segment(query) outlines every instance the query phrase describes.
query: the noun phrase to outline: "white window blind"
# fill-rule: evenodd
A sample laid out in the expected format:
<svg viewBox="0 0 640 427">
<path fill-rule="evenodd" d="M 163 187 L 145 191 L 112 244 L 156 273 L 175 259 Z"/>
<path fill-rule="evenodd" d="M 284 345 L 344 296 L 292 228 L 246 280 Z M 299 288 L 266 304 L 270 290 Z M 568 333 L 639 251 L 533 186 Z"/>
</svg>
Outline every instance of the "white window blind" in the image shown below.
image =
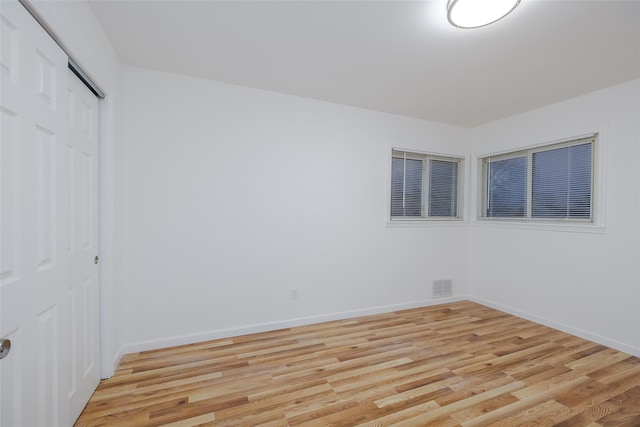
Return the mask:
<svg viewBox="0 0 640 427">
<path fill-rule="evenodd" d="M 410 217 L 422 217 L 422 201 L 423 161 L 415 159 L 407 159 L 404 152 L 402 158 L 392 157 L 392 164 L 391 216 Z"/>
<path fill-rule="evenodd" d="M 593 220 L 593 153 L 596 135 L 590 137 L 548 146 L 483 158 L 485 188 L 483 200 L 483 216 L 491 218 L 519 218 L 567 220 Z"/>
<path fill-rule="evenodd" d="M 392 150 L 391 177 L 391 188 L 390 213 L 391 219 L 458 218 L 458 202 L 460 193 L 459 186 L 460 159 L 438 157 L 425 154 L 396 150 Z"/>
<path fill-rule="evenodd" d="M 492 217 L 524 217 L 526 213 L 527 187 L 527 157 L 508 158 L 510 159 L 488 161 L 488 191 L 487 216 Z"/>
<path fill-rule="evenodd" d="M 430 160 L 429 193 L 429 216 L 436 217 L 457 217 L 458 183 L 458 162 L 439 160 Z"/>
<path fill-rule="evenodd" d="M 541 218 L 572 218 L 589 219 L 591 215 L 592 157 L 592 142 L 539 152 L 532 155 L 532 217 Z"/>
</svg>

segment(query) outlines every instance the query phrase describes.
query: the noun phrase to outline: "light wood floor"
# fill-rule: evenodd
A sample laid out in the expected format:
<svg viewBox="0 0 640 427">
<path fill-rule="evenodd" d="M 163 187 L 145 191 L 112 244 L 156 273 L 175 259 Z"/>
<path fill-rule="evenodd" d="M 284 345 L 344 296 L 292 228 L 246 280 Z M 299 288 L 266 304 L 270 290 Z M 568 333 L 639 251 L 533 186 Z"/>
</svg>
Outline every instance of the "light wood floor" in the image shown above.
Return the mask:
<svg viewBox="0 0 640 427">
<path fill-rule="evenodd" d="M 126 355 L 113 378 L 102 382 L 77 422 L 76 426 L 118 425 L 141 426 L 177 425 L 256 426 L 351 426 L 356 425 L 457 426 L 514 425 L 565 426 L 640 426 L 640 359 L 618 351 L 470 302 L 461 302 L 213 341 L 190 345 Z"/>
</svg>

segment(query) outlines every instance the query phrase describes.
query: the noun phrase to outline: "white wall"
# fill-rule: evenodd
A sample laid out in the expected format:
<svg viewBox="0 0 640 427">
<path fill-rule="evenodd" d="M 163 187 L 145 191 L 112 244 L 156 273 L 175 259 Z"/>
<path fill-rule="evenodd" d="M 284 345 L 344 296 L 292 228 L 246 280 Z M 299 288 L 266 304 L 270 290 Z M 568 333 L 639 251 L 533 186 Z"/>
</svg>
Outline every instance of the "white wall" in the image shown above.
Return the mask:
<svg viewBox="0 0 640 427">
<path fill-rule="evenodd" d="M 124 67 L 123 160 L 117 173 L 122 176 L 123 304 L 124 340 L 129 351 L 379 311 L 428 304 L 432 279 L 453 278 L 456 295 L 466 295 L 466 231 L 464 225 L 412 228 L 387 227 L 385 222 L 391 146 L 396 146 L 463 155 L 470 132 L 461 128 L 134 67 Z M 291 287 L 299 288 L 299 300 L 290 300 Z"/>
<path fill-rule="evenodd" d="M 428 290 L 432 280 L 453 277 L 457 294 L 635 354 L 640 349 L 640 258 L 639 81 L 634 81 L 470 130 L 134 67 L 124 67 L 123 158 L 117 173 L 122 177 L 122 248 L 123 312 L 125 352 L 431 303 Z M 464 155 L 472 150 L 472 157 L 561 139 L 593 131 L 601 132 L 603 193 L 603 223 L 594 229 L 562 230 L 517 225 L 489 224 L 478 221 L 458 225 L 410 228 L 386 227 L 384 215 L 387 195 L 389 150 L 393 146 Z M 475 212 L 477 180 L 474 172 L 468 189 L 467 211 Z M 299 287 L 300 300 L 290 301 L 289 289 Z"/>
<path fill-rule="evenodd" d="M 115 192 L 117 178 L 114 174 L 114 164 L 118 155 L 119 129 L 118 115 L 119 111 L 120 62 L 109 41 L 88 4 L 83 1 L 45 1 L 37 0 L 31 2 L 68 48 L 71 54 L 84 70 L 101 88 L 106 94 L 106 98 L 100 102 L 100 227 L 101 245 L 100 249 L 101 351 L 102 358 L 101 375 L 106 378 L 112 375 L 122 351 L 121 297 L 120 281 L 118 279 L 118 239 L 116 231 L 118 227 L 118 220 L 115 215 L 114 206 L 118 205 L 118 196 Z"/>
<path fill-rule="evenodd" d="M 130 351 L 352 315 L 428 304 L 429 286 L 433 279 L 453 278 L 455 293 L 630 352 L 640 357 L 640 84 L 637 80 L 471 130 L 125 66 L 122 90 L 118 60 L 86 2 L 38 2 L 33 3 L 108 97 L 101 104 L 101 272 L 103 376 L 110 376 L 122 350 Z M 590 130 L 601 130 L 606 139 L 605 226 L 591 233 L 543 230 L 517 226 L 466 225 L 416 228 L 386 228 L 384 219 L 390 146 L 397 146 L 445 153 L 481 155 L 580 134 Z M 289 288 L 299 287 L 299 300 L 289 300 Z M 466 190 L 474 207 L 476 182 Z M 119 112 L 123 111 L 122 144 Z"/>
<path fill-rule="evenodd" d="M 640 355 L 640 129 L 640 84 L 638 80 L 471 130 L 136 68 L 126 67 L 122 91 L 118 59 L 85 1 L 35 1 L 34 5 L 66 43 L 76 58 L 108 95 L 101 105 L 101 258 L 103 375 L 110 375 L 121 351 L 130 351 L 395 308 L 430 303 L 428 289 L 433 279 L 453 278 L 456 293 L 568 331 Z M 386 228 L 384 218 L 388 181 L 388 153 L 391 145 L 447 153 L 479 155 L 570 136 L 590 129 L 603 130 L 607 138 L 605 228 L 593 233 L 553 231 L 528 228 L 481 225 L 413 228 Z M 475 208 L 475 174 L 466 208 Z M 290 287 L 300 288 L 300 300 L 289 300 Z M 124 112 L 122 139 L 119 114 Z"/>
<path fill-rule="evenodd" d="M 474 299 L 640 356 L 640 248 L 639 170 L 640 124 L 640 79 L 473 129 L 471 146 L 475 156 L 573 136 L 596 130 L 602 132 L 601 144 L 606 144 L 606 153 L 602 156 L 604 177 L 604 227 L 588 232 L 557 231 L 520 226 L 490 225 L 474 222 L 469 229 L 469 278 L 470 294 Z"/>
</svg>

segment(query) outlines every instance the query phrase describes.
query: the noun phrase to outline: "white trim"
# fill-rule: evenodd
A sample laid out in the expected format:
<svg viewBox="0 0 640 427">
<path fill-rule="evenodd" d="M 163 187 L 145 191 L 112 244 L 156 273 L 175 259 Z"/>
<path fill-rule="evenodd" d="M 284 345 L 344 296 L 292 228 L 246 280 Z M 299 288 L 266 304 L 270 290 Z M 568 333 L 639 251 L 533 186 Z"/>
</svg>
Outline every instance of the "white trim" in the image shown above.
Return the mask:
<svg viewBox="0 0 640 427">
<path fill-rule="evenodd" d="M 333 321 L 410 309 L 464 301 L 470 301 L 549 327 L 635 356 L 640 357 L 640 347 L 635 347 L 577 328 L 541 317 L 478 297 L 470 296 L 456 296 L 446 298 L 425 300 L 413 302 L 333 313 L 243 326 L 234 328 L 222 329 L 192 334 L 124 344 L 118 353 L 116 365 L 122 355 L 126 354 L 196 343 L 282 329 Z"/>
<path fill-rule="evenodd" d="M 387 219 L 385 226 L 389 228 L 404 228 L 427 227 L 455 227 L 466 226 L 467 222 L 464 221 L 463 218 L 420 218 L 418 219 L 397 219 L 391 220 Z"/>
<path fill-rule="evenodd" d="M 465 221 L 466 216 L 465 206 L 466 190 L 466 186 L 468 155 L 450 154 L 446 154 L 416 149 L 387 146 L 386 169 L 385 216 L 385 226 L 390 228 L 401 227 L 423 227 L 442 226 L 459 225 Z M 406 158 L 420 160 L 437 160 L 453 162 L 457 162 L 458 166 L 457 197 L 457 217 L 432 217 L 428 216 L 414 217 L 399 217 L 391 218 L 391 194 L 392 162 L 394 157 L 401 153 L 410 155 Z M 423 188 L 428 189 L 423 191 L 423 199 L 428 199 L 428 193 L 429 187 L 423 184 Z M 428 184 L 428 167 L 423 172 L 423 179 Z M 423 200 L 423 210 L 426 212 L 425 200 Z"/>
<path fill-rule="evenodd" d="M 398 146 L 390 146 L 391 153 L 396 152 L 412 154 L 416 154 L 420 156 L 425 156 L 437 159 L 438 160 L 446 160 L 450 161 L 452 159 L 463 161 L 466 160 L 466 156 L 462 155 L 450 154 L 438 152 L 428 151 L 418 149 L 397 147 Z"/>
<path fill-rule="evenodd" d="M 492 158 L 492 160 L 501 160 L 526 156 L 530 150 L 539 151 L 543 151 L 561 148 L 565 144 L 569 146 L 575 145 L 589 140 L 596 139 L 599 133 L 597 130 L 593 132 L 577 134 L 573 136 L 549 140 L 545 142 L 540 142 L 519 147 L 479 155 L 479 159 Z"/>
<path fill-rule="evenodd" d="M 593 198 L 592 202 L 593 218 L 593 222 L 592 226 L 597 227 L 605 228 L 606 224 L 606 186 L 607 164 L 608 160 L 607 155 L 608 152 L 609 124 L 603 124 L 598 131 L 598 138 L 595 145 L 595 150 L 593 154 Z"/>
<path fill-rule="evenodd" d="M 472 226 L 508 229 L 534 230 L 539 231 L 567 232 L 576 233 L 581 233 L 604 234 L 607 229 L 603 226 L 596 225 L 592 223 L 587 223 L 580 221 L 552 222 L 554 221 L 545 222 L 537 220 L 525 221 L 509 219 L 495 219 L 491 218 L 487 219 L 483 218 L 466 223 Z"/>
<path fill-rule="evenodd" d="M 341 320 L 396 311 L 463 301 L 468 299 L 463 296 L 450 297 L 426 300 L 362 309 L 353 310 L 278 321 L 255 324 L 239 327 L 215 330 L 193 334 L 129 343 L 125 344 L 121 350 L 126 354 L 175 346 L 202 342 L 211 340 L 227 338 L 250 334 L 308 325 L 332 321 Z"/>
<path fill-rule="evenodd" d="M 506 313 L 514 315 L 527 320 L 576 336 L 635 356 L 640 357 L 640 347 L 634 347 L 627 344 L 598 335 L 572 326 L 557 322 L 522 311 L 493 302 L 479 297 L 469 296 L 468 300 L 487 306 Z"/>
<path fill-rule="evenodd" d="M 638 226 L 639 224 L 637 235 L 638 262 L 637 263 L 637 281 L 636 283 L 640 284 L 640 215 L 638 215 Z M 637 311 L 638 329 L 638 333 L 637 342 L 640 347 L 640 285 L 638 285 L 637 306 L 639 308 Z M 638 212 L 640 212 L 640 174 L 638 174 Z M 639 127 L 636 134 L 638 138 L 636 142 L 637 146 L 640 146 L 640 129 Z M 636 86 L 638 95 L 640 95 L 640 79 Z M 640 164 L 640 150 L 638 150 L 638 164 Z M 640 113 L 638 118 L 640 120 Z"/>
<path fill-rule="evenodd" d="M 478 154 L 471 154 L 472 161 L 470 167 L 475 169 L 470 174 L 476 178 L 476 192 L 470 192 L 470 204 L 475 207 L 468 223 L 473 226 L 493 227 L 547 231 L 583 233 L 604 233 L 606 229 L 606 181 L 608 142 L 608 122 L 595 128 L 578 131 L 571 136 L 567 133 L 561 137 L 548 138 L 546 142 L 529 144 L 510 149 Z M 560 145 L 590 139 L 595 138 L 594 149 L 592 155 L 593 162 L 592 175 L 593 179 L 592 188 L 592 220 L 539 219 L 535 218 L 496 218 L 483 216 L 484 193 L 486 186 L 484 164 L 484 160 L 491 157 L 507 158 L 511 155 L 517 157 L 531 150 L 542 148 L 552 149 Z"/>
<path fill-rule="evenodd" d="M 115 233 L 114 222 L 114 161 L 113 157 L 114 131 L 111 127 L 115 108 L 113 97 L 100 99 L 99 107 L 99 239 L 100 268 L 99 277 L 100 349 L 101 379 L 110 378 L 115 372 L 121 356 L 115 350 L 114 334 L 116 321 L 114 314 L 114 310 L 117 304 L 114 292 L 115 251 L 113 237 Z"/>
</svg>

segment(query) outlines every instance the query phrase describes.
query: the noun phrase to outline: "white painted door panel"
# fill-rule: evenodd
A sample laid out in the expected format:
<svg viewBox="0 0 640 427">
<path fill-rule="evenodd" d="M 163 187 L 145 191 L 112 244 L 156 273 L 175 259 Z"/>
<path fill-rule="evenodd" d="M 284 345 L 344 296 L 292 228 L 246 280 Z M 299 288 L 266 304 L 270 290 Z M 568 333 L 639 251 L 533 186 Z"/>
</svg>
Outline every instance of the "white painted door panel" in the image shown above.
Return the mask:
<svg viewBox="0 0 640 427">
<path fill-rule="evenodd" d="M 99 382 L 99 356 L 98 265 L 93 262 L 98 253 L 98 100 L 76 76 L 68 69 L 68 135 L 67 139 L 69 208 L 68 225 L 69 287 L 68 291 L 69 319 L 70 388 L 69 392 L 71 420 L 75 420 L 80 414 Z"/>
<path fill-rule="evenodd" d="M 91 395 L 97 364 L 97 266 L 88 263 L 93 272 L 76 266 L 83 248 L 97 255 L 97 174 L 96 151 L 88 151 L 88 161 L 78 160 L 70 154 L 69 105 L 67 56 L 17 1 L 3 0 L 0 4 L 1 45 L 0 52 L 1 89 L 0 94 L 1 133 L 0 172 L 1 197 L 0 202 L 0 337 L 12 340 L 11 352 L 0 363 L 0 426 L 63 426 L 72 424 L 79 402 Z"/>
<path fill-rule="evenodd" d="M 46 34 L 19 3 L 2 1 L 0 5 L 2 31 L 1 70 L 2 158 L 1 219 L 2 243 L 0 283 L 0 336 L 11 339 L 13 346 L 8 356 L 0 361 L 1 426 L 49 426 L 69 423 L 66 399 L 68 368 L 66 363 L 65 332 L 63 325 L 67 324 L 66 291 L 67 261 L 64 231 L 66 227 L 65 150 L 67 92 L 66 87 L 67 56 Z"/>
</svg>

